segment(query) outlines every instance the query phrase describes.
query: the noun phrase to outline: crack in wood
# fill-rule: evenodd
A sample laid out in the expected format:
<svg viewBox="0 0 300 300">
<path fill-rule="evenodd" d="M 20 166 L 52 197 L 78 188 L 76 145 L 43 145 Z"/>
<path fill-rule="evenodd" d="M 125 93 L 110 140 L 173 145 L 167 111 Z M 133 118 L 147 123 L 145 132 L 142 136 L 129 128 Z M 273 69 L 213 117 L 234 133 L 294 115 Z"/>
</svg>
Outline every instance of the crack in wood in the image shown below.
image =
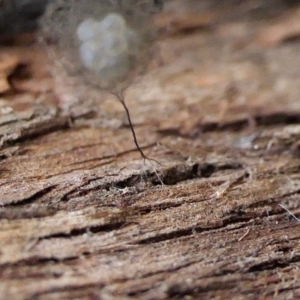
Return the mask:
<svg viewBox="0 0 300 300">
<path fill-rule="evenodd" d="M 53 216 L 57 211 L 56 209 L 49 207 L 42 207 L 34 209 L 32 207 L 21 209 L 21 207 L 16 205 L 17 206 L 10 206 L 8 210 L 7 207 L 1 207 L 0 210 L 0 220 L 3 219 L 10 220 L 23 219 L 27 219 L 40 218 Z"/>
<path fill-rule="evenodd" d="M 127 223 L 123 221 L 119 221 L 117 217 L 115 221 L 113 217 L 111 220 L 109 224 L 100 225 L 88 226 L 90 227 L 76 228 L 72 229 L 71 232 L 67 233 L 64 232 L 58 233 L 53 234 L 39 238 L 39 240 L 45 240 L 54 238 L 67 239 L 77 236 L 79 236 L 87 233 L 94 234 L 102 232 L 108 232 L 120 229 L 122 226 L 126 224 Z"/>
<path fill-rule="evenodd" d="M 287 267 L 290 263 L 295 262 L 299 262 L 300 258 L 300 256 L 295 260 L 287 260 L 280 258 L 276 258 L 270 259 L 270 258 L 266 261 L 255 264 L 248 268 L 248 269 L 244 271 L 250 273 L 260 272 L 264 271 L 269 270 L 279 269 Z"/>
<path fill-rule="evenodd" d="M 95 187 L 83 190 L 83 187 L 88 186 L 92 182 L 101 179 L 100 177 L 87 180 L 80 186 L 75 187 L 61 198 L 62 201 L 69 201 L 71 198 L 86 195 L 93 191 L 105 190 L 109 190 L 113 187 L 122 189 L 126 188 L 135 187 L 140 191 L 144 190 L 146 186 L 150 184 L 152 186 L 161 185 L 161 183 L 158 179 L 158 175 L 165 185 L 176 185 L 177 183 L 186 181 L 191 179 L 202 178 L 207 178 L 220 171 L 229 170 L 237 170 L 242 169 L 242 165 L 236 161 L 231 163 L 220 164 L 204 163 L 195 163 L 191 165 L 183 164 L 178 164 L 164 169 L 160 169 L 155 172 L 148 170 L 142 174 L 133 174 L 122 180 L 112 180 L 106 183 L 100 183 Z"/>
<path fill-rule="evenodd" d="M 18 142 L 27 141 L 52 132 L 54 131 L 66 129 L 70 127 L 70 122 L 68 117 L 48 116 L 39 118 L 33 120 L 33 121 L 22 124 L 18 123 L 17 127 L 2 135 L 0 141 L 1 149 L 11 145 Z"/>
<path fill-rule="evenodd" d="M 46 187 L 39 191 L 38 191 L 31 196 L 30 197 L 19 200 L 16 202 L 11 202 L 8 204 L 2 204 L 2 206 L 22 206 L 30 204 L 34 202 L 38 199 L 49 193 L 54 190 L 57 186 L 58 185 L 51 185 L 47 187 Z"/>
<path fill-rule="evenodd" d="M 235 120 L 231 122 L 219 123 L 221 122 L 208 122 L 197 125 L 189 131 L 192 133 L 182 133 L 180 128 L 168 128 L 157 131 L 164 136 L 178 136 L 195 139 L 202 135 L 200 134 L 211 132 L 234 131 L 239 131 L 249 126 L 249 119 L 242 119 L 238 120 Z M 259 114 L 251 117 L 251 118 L 256 126 L 263 126 L 265 127 L 270 126 L 279 125 L 300 124 L 300 114 L 297 112 L 275 112 L 273 113 Z"/>
<path fill-rule="evenodd" d="M 78 259 L 78 256 L 71 256 L 60 259 L 55 257 L 51 257 L 49 258 L 34 256 L 36 257 L 31 256 L 33 257 L 26 258 L 23 259 L 13 263 L 4 263 L 0 264 L 0 277 L 1 275 L 2 277 L 5 272 L 13 267 L 18 267 L 27 266 L 29 262 L 29 264 L 36 267 L 45 265 L 49 263 L 50 264 L 56 264 L 54 263 L 60 264 L 58 263 L 66 262 Z"/>
</svg>

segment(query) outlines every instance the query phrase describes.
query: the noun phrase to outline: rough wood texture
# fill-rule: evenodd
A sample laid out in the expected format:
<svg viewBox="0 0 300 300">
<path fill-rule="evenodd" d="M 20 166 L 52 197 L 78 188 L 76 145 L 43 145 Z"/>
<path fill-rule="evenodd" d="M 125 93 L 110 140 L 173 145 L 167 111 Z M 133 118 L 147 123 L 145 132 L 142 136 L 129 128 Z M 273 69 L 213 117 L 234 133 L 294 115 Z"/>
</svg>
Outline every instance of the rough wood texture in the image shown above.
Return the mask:
<svg viewBox="0 0 300 300">
<path fill-rule="evenodd" d="M 162 163 L 154 165 L 142 161 L 135 148 L 120 105 L 109 97 L 104 97 L 92 106 L 86 98 L 74 104 L 68 113 L 58 107 L 62 98 L 47 87 L 47 65 L 42 62 L 42 51 L 34 46 L 27 48 L 3 48 L 1 52 L 19 55 L 27 61 L 31 77 L 11 80 L 12 89 L 1 98 L 0 137 L 0 246 L 0 299 L 7 299 L 296 299 L 300 298 L 300 226 L 278 204 L 287 205 L 295 214 L 300 213 L 299 196 L 300 191 L 299 158 L 300 117 L 299 87 L 300 73 L 300 43 L 296 41 L 267 48 L 256 46 L 262 36 L 260 28 L 269 26 L 269 21 L 258 23 L 242 21 L 222 23 L 211 28 L 211 18 L 209 30 L 203 30 L 203 21 L 199 30 L 193 25 L 193 30 L 182 34 L 183 23 L 179 32 L 171 29 L 172 35 L 160 41 L 161 55 L 165 65 L 150 72 L 141 83 L 128 90 L 127 99 L 140 143 L 146 153 Z M 76 92 L 76 87 L 68 87 L 68 93 Z M 199 13 L 199 20 L 208 16 Z M 41 56 L 31 55 L 35 50 Z M 165 22 L 173 12 L 163 18 Z"/>
</svg>

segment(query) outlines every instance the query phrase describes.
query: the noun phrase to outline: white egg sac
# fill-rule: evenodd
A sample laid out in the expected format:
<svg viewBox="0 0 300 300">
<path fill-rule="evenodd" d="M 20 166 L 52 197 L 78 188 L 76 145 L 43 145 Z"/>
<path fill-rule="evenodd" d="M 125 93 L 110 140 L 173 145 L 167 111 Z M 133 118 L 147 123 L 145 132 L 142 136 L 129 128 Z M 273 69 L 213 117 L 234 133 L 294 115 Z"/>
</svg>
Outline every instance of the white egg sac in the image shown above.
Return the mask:
<svg viewBox="0 0 300 300">
<path fill-rule="evenodd" d="M 80 42 L 80 47 L 79 52 L 83 65 L 107 80 L 114 80 L 123 77 L 129 72 L 131 65 L 131 61 L 133 57 L 133 53 L 138 53 L 139 41 L 137 33 L 132 29 L 128 27 L 124 18 L 120 14 L 112 13 L 106 16 L 101 22 L 90 18 L 83 21 L 77 28 L 77 36 Z"/>
</svg>

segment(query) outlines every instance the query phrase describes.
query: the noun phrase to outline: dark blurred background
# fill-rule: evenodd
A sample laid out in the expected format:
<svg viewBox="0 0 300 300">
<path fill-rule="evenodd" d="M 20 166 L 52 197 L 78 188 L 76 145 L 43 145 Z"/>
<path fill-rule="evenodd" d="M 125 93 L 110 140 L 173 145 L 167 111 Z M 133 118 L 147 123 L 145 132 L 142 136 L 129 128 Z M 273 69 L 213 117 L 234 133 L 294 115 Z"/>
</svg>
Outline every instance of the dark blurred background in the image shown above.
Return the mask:
<svg viewBox="0 0 300 300">
<path fill-rule="evenodd" d="M 20 33 L 29 32 L 34 31 L 37 27 L 37 20 L 43 13 L 47 4 L 48 0 L 0 0 L 0 35 L 12 35 Z"/>
</svg>

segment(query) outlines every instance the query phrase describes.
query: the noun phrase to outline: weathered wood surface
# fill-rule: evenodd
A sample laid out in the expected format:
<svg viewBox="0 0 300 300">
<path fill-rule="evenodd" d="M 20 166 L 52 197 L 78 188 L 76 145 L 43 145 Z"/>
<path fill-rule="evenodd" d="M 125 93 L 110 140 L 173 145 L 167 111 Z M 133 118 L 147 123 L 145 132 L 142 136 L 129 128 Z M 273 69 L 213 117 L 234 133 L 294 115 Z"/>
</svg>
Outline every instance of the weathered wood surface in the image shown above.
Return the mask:
<svg viewBox="0 0 300 300">
<path fill-rule="evenodd" d="M 4 93 L 1 100 L 0 137 L 1 150 L 0 187 L 0 299 L 263 299 L 298 299 L 300 295 L 300 226 L 278 204 L 286 205 L 296 214 L 300 212 L 299 197 L 300 187 L 299 160 L 300 114 L 299 87 L 300 73 L 299 41 L 266 48 L 258 45 L 257 38 L 261 25 L 242 21 L 218 25 L 208 31 L 198 30 L 184 34 L 172 32 L 172 36 L 159 41 L 165 65 L 150 72 L 139 84 L 128 91 L 128 101 L 140 143 L 147 154 L 159 161 L 162 165 L 144 163 L 135 148 L 120 105 L 109 97 L 104 97 L 93 105 L 84 98 L 74 104 L 68 114 L 59 108 L 59 99 L 47 85 L 49 78 L 43 58 L 43 52 L 36 46 L 0 49 L 2 54 L 22 53 L 22 59 L 29 62 L 31 78 L 11 82 L 15 90 Z M 65 89 L 72 94 L 77 88 L 71 86 Z"/>
</svg>

